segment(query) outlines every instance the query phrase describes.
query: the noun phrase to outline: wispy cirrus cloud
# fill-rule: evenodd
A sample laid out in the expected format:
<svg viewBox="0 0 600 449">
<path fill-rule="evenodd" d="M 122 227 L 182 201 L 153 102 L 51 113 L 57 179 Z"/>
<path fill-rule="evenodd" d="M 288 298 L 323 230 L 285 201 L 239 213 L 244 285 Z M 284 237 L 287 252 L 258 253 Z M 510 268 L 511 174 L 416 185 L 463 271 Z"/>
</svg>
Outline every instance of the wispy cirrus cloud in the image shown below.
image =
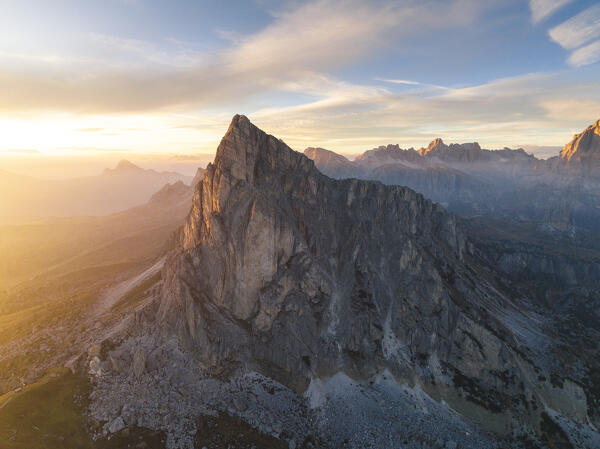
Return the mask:
<svg viewBox="0 0 600 449">
<path fill-rule="evenodd" d="M 552 40 L 564 48 L 572 51 L 568 59 L 569 64 L 577 67 L 592 64 L 600 61 L 600 4 L 589 7 L 581 12 L 557 26 L 549 30 L 549 35 Z"/>
<path fill-rule="evenodd" d="M 549 17 L 554 13 L 564 6 L 572 2 L 574 0 L 530 0 L 529 4 L 531 12 L 531 19 L 534 24 L 540 23 Z"/>
<path fill-rule="evenodd" d="M 193 66 L 202 62 L 205 55 L 196 49 L 190 46 L 190 43 L 183 43 L 173 39 L 166 39 L 164 43 L 170 45 L 162 47 L 154 43 L 138 39 L 128 38 L 98 33 L 89 33 L 84 37 L 101 47 L 105 48 L 113 53 L 117 52 L 122 54 L 123 58 L 129 58 L 134 55 L 148 62 L 166 66 L 181 67 Z M 115 61 L 119 61 L 118 57 Z"/>
<path fill-rule="evenodd" d="M 572 50 L 594 39 L 600 38 L 600 3 L 586 9 L 559 25 L 550 30 L 549 34 L 552 39 L 564 48 Z"/>
<path fill-rule="evenodd" d="M 375 81 L 379 81 L 389 83 L 395 84 L 410 85 L 422 85 L 422 83 L 416 81 L 400 79 L 379 78 L 374 78 Z"/>
<path fill-rule="evenodd" d="M 597 41 L 582 47 L 572 52 L 568 60 L 569 63 L 574 66 L 581 66 L 593 64 L 600 61 L 600 40 Z"/>
</svg>

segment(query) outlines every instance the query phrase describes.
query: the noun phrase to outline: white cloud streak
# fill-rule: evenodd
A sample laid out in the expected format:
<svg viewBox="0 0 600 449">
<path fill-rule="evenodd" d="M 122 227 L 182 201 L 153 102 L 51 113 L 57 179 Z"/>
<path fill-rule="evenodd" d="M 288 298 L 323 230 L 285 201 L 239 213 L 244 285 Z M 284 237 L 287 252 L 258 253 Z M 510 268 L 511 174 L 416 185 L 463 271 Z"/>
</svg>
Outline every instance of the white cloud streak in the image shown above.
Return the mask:
<svg viewBox="0 0 600 449">
<path fill-rule="evenodd" d="M 600 39 L 592 43 L 573 51 L 568 60 L 570 64 L 577 67 L 592 64 L 600 61 Z"/>
<path fill-rule="evenodd" d="M 555 12 L 564 6 L 572 2 L 574 0 L 530 0 L 529 4 L 530 6 L 532 22 L 535 24 L 539 23 L 551 16 Z"/>
<path fill-rule="evenodd" d="M 407 80 L 399 79 L 394 79 L 378 78 L 374 78 L 375 81 L 379 81 L 389 83 L 395 84 L 412 85 L 421 85 L 421 83 L 416 81 Z"/>
<path fill-rule="evenodd" d="M 566 49 L 572 50 L 592 40 L 600 37 L 600 3 L 584 10 L 568 20 L 550 30 L 549 33 L 551 39 Z"/>
</svg>

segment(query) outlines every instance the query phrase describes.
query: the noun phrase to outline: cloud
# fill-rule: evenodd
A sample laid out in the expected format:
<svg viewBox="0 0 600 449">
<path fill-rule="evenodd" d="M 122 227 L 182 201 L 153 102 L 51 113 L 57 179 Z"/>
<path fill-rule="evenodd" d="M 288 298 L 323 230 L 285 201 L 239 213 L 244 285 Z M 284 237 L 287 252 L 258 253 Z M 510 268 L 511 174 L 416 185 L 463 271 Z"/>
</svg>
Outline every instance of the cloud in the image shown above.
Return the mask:
<svg viewBox="0 0 600 449">
<path fill-rule="evenodd" d="M 380 81 L 388 83 L 396 84 L 411 85 L 421 85 L 421 83 L 419 82 L 409 80 L 397 79 L 376 78 L 373 79 L 376 81 Z"/>
<path fill-rule="evenodd" d="M 254 35 L 248 37 L 226 55 L 225 62 L 237 71 L 247 73 L 274 69 L 277 72 L 303 71 L 309 69 L 313 71 L 315 67 L 332 68 L 354 61 L 358 57 L 379 48 L 389 32 L 401 22 L 417 14 L 417 8 L 412 5 L 400 8 L 391 3 L 374 6 L 363 2 L 351 1 L 332 1 L 326 0 L 306 4 L 296 9 L 279 13 L 273 23 Z"/>
<path fill-rule="evenodd" d="M 4 86 L 0 100 L 0 114 L 31 116 L 46 110 L 66 111 L 84 117 L 94 113 L 117 120 L 142 110 L 145 117 L 169 117 L 164 127 L 148 125 L 148 146 L 176 148 L 191 154 L 202 142 L 218 141 L 230 117 L 228 111 L 245 112 L 263 128 L 283 137 L 297 148 L 318 145 L 358 152 L 383 143 L 426 145 L 432 137 L 441 136 L 451 141 L 467 141 L 477 139 L 490 146 L 518 145 L 527 142 L 546 145 L 565 143 L 575 129 L 582 128 L 597 118 L 600 99 L 600 81 L 583 83 L 560 74 L 533 74 L 495 80 L 478 85 L 459 88 L 436 86 L 402 78 L 399 73 L 384 73 L 373 82 L 358 84 L 338 79 L 331 74 L 358 63 L 366 64 L 374 54 L 385 51 L 392 45 L 409 47 L 424 34 L 446 36 L 458 29 L 477 23 L 491 5 L 504 2 L 472 0 L 407 0 L 403 2 L 344 0 L 319 0 L 308 3 L 298 2 L 274 13 L 271 24 L 252 34 L 229 36 L 226 47 L 217 54 L 197 52 L 198 45 L 169 39 L 170 51 L 157 44 L 133 39 L 96 34 L 86 36 L 102 53 L 79 58 L 68 55 L 62 59 L 22 58 L 18 64 L 0 64 L 0 85 Z M 573 53 L 574 65 L 593 60 L 596 47 L 582 47 Z M 293 99 L 294 106 L 265 107 L 265 93 Z M 558 8 L 557 2 L 536 2 L 538 21 Z M 105 139 L 91 145 L 125 146 L 139 141 L 137 134 L 129 141 Z M 113 124 L 90 119 L 79 125 L 92 133 L 90 126 L 104 126 L 109 130 Z"/>
<path fill-rule="evenodd" d="M 163 44 L 170 44 L 164 48 L 160 48 L 157 44 L 142 40 L 115 36 L 98 33 L 90 33 L 85 36 L 93 43 L 110 51 L 113 59 L 119 61 L 118 55 L 115 52 L 122 54 L 124 61 L 130 61 L 132 55 L 137 56 L 143 60 L 149 62 L 167 66 L 182 67 L 193 66 L 200 63 L 203 59 L 204 55 L 190 46 L 174 39 L 166 39 Z"/>
<path fill-rule="evenodd" d="M 559 9 L 564 6 L 572 2 L 574 0 L 530 0 L 529 3 L 530 8 L 532 17 L 532 22 L 536 24 L 544 20 L 550 16 Z"/>
<path fill-rule="evenodd" d="M 418 89 L 422 92 L 434 92 L 439 90 L 450 91 L 454 89 L 448 87 L 434 84 L 424 83 L 419 82 L 410 80 L 397 79 L 383 78 L 374 78 L 374 81 L 379 81 L 387 83 L 399 85 L 410 86 L 413 90 Z"/>
<path fill-rule="evenodd" d="M 170 158 L 171 160 L 186 161 L 192 161 L 205 160 L 209 154 L 205 153 L 199 153 L 195 154 L 179 154 L 171 155 Z"/>
<path fill-rule="evenodd" d="M 105 129 L 103 128 L 80 128 L 75 131 L 87 133 L 93 133 L 97 132 L 102 131 Z"/>
<path fill-rule="evenodd" d="M 6 150 L 1 150 L 0 153 L 22 154 L 30 155 L 34 155 L 41 154 L 38 150 L 34 149 L 8 149 Z"/>
<path fill-rule="evenodd" d="M 567 142 L 575 129 L 585 128 L 599 116 L 600 81 L 575 84 L 565 74 L 529 74 L 523 76 L 501 79 L 475 86 L 438 92 L 434 95 L 424 94 L 418 90 L 399 93 L 331 80 L 323 81 L 322 96 L 314 101 L 299 106 L 265 109 L 250 115 L 252 120 L 277 135 L 286 136 L 286 141 L 297 149 L 316 145 L 350 152 L 360 152 L 380 144 L 397 143 L 406 146 L 424 146 L 435 137 L 440 136 L 451 142 L 479 141 L 487 147 L 520 146 L 524 143 L 543 145 L 561 145 Z"/>
<path fill-rule="evenodd" d="M 600 4 L 590 7 L 573 17 L 559 25 L 549 31 L 550 38 L 566 49 L 572 50 L 592 40 L 600 37 Z"/>
<path fill-rule="evenodd" d="M 51 64 L 38 58 L 17 64 L 0 64 L 0 83 L 3 87 L 3 94 L 0 98 L 0 113 L 13 114 L 49 110 L 60 110 L 78 113 L 119 113 L 141 111 L 146 112 L 186 107 L 206 108 L 238 105 L 262 92 L 279 90 L 315 73 L 325 73 L 371 57 L 397 39 L 409 40 L 424 29 L 434 29 L 438 32 L 464 26 L 475 20 L 489 3 L 476 0 L 439 0 L 395 2 L 376 0 L 368 3 L 357 0 L 319 0 L 308 3 L 295 3 L 296 7 L 283 9 L 274 14 L 272 23 L 254 34 L 237 37 L 230 47 L 215 55 L 205 55 L 179 43 L 177 48 L 167 50 L 145 41 L 102 34 L 91 34 L 86 36 L 100 53 L 93 57 L 71 58 Z"/>
<path fill-rule="evenodd" d="M 101 147 L 79 146 L 65 146 L 58 149 L 69 152 L 80 152 L 82 151 L 87 152 L 110 153 L 126 153 L 132 150 L 125 148 L 115 148 Z"/>
<path fill-rule="evenodd" d="M 582 66 L 592 64 L 600 61 L 600 39 L 592 43 L 573 51 L 568 60 L 569 63 L 574 66 Z"/>
</svg>

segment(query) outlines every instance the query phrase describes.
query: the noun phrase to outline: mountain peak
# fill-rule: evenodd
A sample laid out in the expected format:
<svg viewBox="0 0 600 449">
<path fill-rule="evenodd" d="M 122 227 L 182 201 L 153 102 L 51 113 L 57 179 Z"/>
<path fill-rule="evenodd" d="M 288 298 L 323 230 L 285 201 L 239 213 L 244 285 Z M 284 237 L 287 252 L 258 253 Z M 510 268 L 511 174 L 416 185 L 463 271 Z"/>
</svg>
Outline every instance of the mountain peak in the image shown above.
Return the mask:
<svg viewBox="0 0 600 449">
<path fill-rule="evenodd" d="M 114 170 L 116 171 L 133 170 L 142 170 L 140 167 L 125 159 L 121 159 L 118 163 Z"/>
<path fill-rule="evenodd" d="M 593 124 L 589 126 L 582 132 L 575 135 L 571 141 L 563 147 L 560 154 L 561 160 L 569 162 L 600 162 L 600 119 Z"/>
<path fill-rule="evenodd" d="M 258 163 L 267 164 L 274 169 L 284 170 L 288 168 L 298 168 L 303 165 L 314 164 L 310 160 L 290 148 L 281 140 L 266 133 L 251 123 L 247 117 L 242 115 L 235 115 L 226 133 L 219 144 L 214 162 L 216 169 L 229 172 L 235 178 L 253 183 Z"/>
<path fill-rule="evenodd" d="M 142 168 L 125 159 L 121 159 L 114 168 L 105 168 L 103 173 L 106 175 L 129 174 L 137 173 L 141 173 L 147 171 Z"/>
<path fill-rule="evenodd" d="M 431 152 L 437 152 L 445 149 L 448 148 L 445 144 L 441 138 L 435 138 L 428 146 L 427 148 L 420 148 L 419 153 L 423 156 Z"/>
<path fill-rule="evenodd" d="M 439 150 L 445 148 L 446 146 L 442 139 L 442 138 L 437 137 L 439 138 L 435 138 L 432 142 L 431 141 L 427 148 L 427 152 Z"/>
<path fill-rule="evenodd" d="M 319 159 L 322 160 L 333 160 L 346 163 L 350 162 L 346 157 L 342 155 L 326 149 L 318 147 L 309 147 L 304 150 L 304 155 L 313 160 Z"/>
<path fill-rule="evenodd" d="M 377 256 L 377 266 L 397 266 L 408 239 L 414 254 L 427 253 L 421 247 L 444 247 L 452 261 L 442 265 L 454 265 L 463 259 L 465 238 L 454 217 L 408 188 L 352 179 L 336 180 L 323 176 L 307 156 L 292 150 L 280 140 L 260 130 L 244 117 L 235 116 L 217 151 L 214 163 L 210 164 L 195 191 L 192 208 L 180 235 L 180 257 L 174 258 L 168 269 L 174 274 L 163 286 L 164 298 L 159 311 L 163 329 L 173 329 L 182 339 L 182 346 L 191 348 L 198 357 L 209 363 L 254 363 L 256 357 L 275 369 L 279 380 L 306 388 L 312 372 L 339 370 L 346 363 L 338 357 L 337 347 L 356 352 L 369 350 L 375 358 L 377 342 L 361 345 L 370 329 L 383 329 L 384 323 L 364 327 L 353 308 L 371 297 L 365 292 L 372 284 L 368 261 Z M 337 328 L 337 320 L 345 325 L 339 332 L 340 345 L 322 345 L 321 331 Z M 381 305 L 370 304 L 365 310 L 389 310 L 392 297 L 384 293 Z M 185 295 L 192 291 L 202 292 L 203 314 L 197 301 Z M 384 245 L 390 251 L 380 259 Z M 298 332 L 302 332 L 303 344 L 298 344 Z M 394 283 L 405 278 L 393 274 Z M 208 335 L 219 336 L 222 345 Z M 354 300 L 347 287 L 354 288 Z M 182 304 L 189 304 L 188 311 L 183 311 Z M 412 265 L 406 260 L 402 270 Z M 193 255 L 189 261 L 183 254 Z M 194 266 L 185 266 L 193 259 Z"/>
</svg>

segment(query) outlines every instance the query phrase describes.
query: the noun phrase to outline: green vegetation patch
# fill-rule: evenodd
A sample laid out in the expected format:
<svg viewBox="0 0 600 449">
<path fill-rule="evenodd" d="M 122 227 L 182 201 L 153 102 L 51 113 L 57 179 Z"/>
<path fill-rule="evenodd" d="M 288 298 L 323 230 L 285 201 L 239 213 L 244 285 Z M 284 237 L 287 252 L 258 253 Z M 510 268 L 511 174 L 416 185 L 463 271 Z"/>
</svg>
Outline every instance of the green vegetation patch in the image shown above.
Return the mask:
<svg viewBox="0 0 600 449">
<path fill-rule="evenodd" d="M 21 391 L 8 393 L 0 397 L 0 449 L 116 449 L 129 448 L 164 449 L 165 433 L 139 428 L 124 429 L 109 439 L 105 438 L 94 441 L 88 433 L 86 426 L 87 399 L 90 391 L 90 384 L 85 376 L 72 374 L 68 369 L 58 369 L 52 371 L 37 383 L 27 386 Z"/>
<path fill-rule="evenodd" d="M 76 376 L 66 369 L 66 372 L 54 372 L 35 384 L 29 386 L 19 393 L 9 393 L 3 402 L 0 398 L 0 449 L 65 449 L 90 448 L 90 439 L 86 431 L 83 415 L 81 411 L 82 403 L 87 396 L 89 387 L 86 379 L 81 376 Z"/>
</svg>

